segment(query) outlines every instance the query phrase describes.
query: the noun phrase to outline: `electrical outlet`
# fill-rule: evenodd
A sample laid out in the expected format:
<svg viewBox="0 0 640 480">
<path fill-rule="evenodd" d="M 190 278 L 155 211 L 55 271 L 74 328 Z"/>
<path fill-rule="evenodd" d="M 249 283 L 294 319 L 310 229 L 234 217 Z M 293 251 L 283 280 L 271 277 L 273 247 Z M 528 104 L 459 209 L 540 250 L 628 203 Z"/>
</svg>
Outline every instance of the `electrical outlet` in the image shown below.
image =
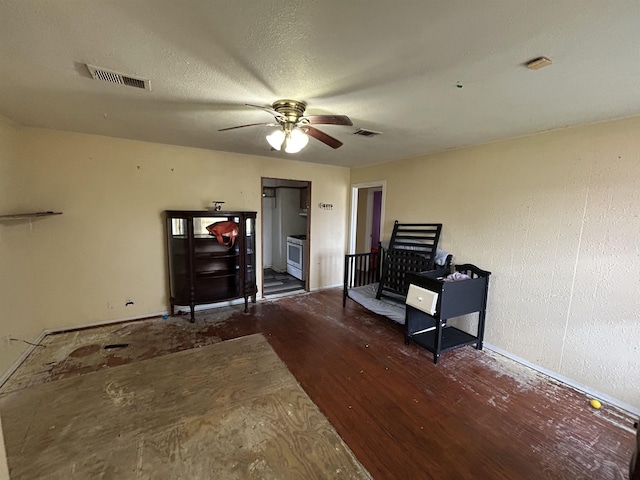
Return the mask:
<svg viewBox="0 0 640 480">
<path fill-rule="evenodd" d="M 114 308 L 113 303 L 113 301 L 112 300 L 108 300 L 107 304 L 107 308 L 109 309 L 113 309 Z"/>
<path fill-rule="evenodd" d="M 11 339 L 11 337 L 9 336 L 3 336 L 1 340 L 2 348 L 4 350 L 8 350 L 10 345 Z"/>
</svg>

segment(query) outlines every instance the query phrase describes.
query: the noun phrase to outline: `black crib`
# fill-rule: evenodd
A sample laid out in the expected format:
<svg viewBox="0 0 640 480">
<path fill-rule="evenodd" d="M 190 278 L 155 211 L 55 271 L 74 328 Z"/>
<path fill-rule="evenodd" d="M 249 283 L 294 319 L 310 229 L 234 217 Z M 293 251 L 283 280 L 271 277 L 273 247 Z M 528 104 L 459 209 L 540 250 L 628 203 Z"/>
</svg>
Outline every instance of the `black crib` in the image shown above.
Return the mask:
<svg viewBox="0 0 640 480">
<path fill-rule="evenodd" d="M 343 298 L 343 307 L 345 306 L 349 289 L 379 282 L 377 297 L 385 296 L 403 303 L 409 287 L 406 275 L 411 272 L 420 272 L 433 269 L 435 265 L 435 256 L 442 227 L 442 224 L 420 223 L 399 223 L 396 219 L 393 229 L 388 249 L 384 249 L 380 246 L 373 252 L 345 255 Z M 452 255 L 447 255 L 445 267 L 451 266 Z"/>
</svg>

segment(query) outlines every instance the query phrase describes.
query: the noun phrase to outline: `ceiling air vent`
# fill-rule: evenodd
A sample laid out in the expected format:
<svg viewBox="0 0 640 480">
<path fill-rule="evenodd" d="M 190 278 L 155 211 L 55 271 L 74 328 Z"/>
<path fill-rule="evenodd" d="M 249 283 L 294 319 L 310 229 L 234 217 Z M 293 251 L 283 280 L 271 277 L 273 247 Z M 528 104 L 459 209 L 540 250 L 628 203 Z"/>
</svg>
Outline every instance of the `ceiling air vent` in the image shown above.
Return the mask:
<svg viewBox="0 0 640 480">
<path fill-rule="evenodd" d="M 368 137 L 370 137 L 382 134 L 382 132 L 379 132 L 370 130 L 362 129 L 357 130 L 359 131 L 354 132 L 354 135 L 358 135 Z"/>
<path fill-rule="evenodd" d="M 132 76 L 122 74 L 112 71 L 104 69 L 87 64 L 87 67 L 93 79 L 137 88 L 149 91 L 151 90 L 150 81 L 146 79 L 137 78 Z"/>
</svg>

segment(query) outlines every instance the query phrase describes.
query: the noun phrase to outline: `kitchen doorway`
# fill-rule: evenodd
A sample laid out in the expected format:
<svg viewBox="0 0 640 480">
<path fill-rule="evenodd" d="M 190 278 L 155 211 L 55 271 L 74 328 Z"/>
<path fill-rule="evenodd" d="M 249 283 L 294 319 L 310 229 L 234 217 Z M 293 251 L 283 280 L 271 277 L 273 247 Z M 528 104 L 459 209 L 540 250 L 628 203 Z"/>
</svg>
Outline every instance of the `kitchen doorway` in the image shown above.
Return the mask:
<svg viewBox="0 0 640 480">
<path fill-rule="evenodd" d="M 262 177 L 261 181 L 262 197 L 262 298 L 270 298 L 301 293 L 309 290 L 308 284 L 309 272 L 309 208 L 311 188 L 311 182 L 295 180 Z"/>
</svg>

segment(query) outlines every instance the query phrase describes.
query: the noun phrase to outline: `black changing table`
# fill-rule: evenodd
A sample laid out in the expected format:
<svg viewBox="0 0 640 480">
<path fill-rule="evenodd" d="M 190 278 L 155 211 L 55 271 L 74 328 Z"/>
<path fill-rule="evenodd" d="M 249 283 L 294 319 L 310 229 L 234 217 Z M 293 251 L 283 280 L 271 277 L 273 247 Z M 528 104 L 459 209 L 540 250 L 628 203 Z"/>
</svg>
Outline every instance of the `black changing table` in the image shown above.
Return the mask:
<svg viewBox="0 0 640 480">
<path fill-rule="evenodd" d="M 442 279 L 452 272 L 448 269 L 443 269 L 407 274 L 408 282 L 413 286 L 409 293 L 415 297 L 407 297 L 405 331 L 405 343 L 409 344 L 411 339 L 434 354 L 434 363 L 437 364 L 441 353 L 467 345 L 475 345 L 477 350 L 482 350 L 483 341 L 489 276 L 491 272 L 483 270 L 471 264 L 464 264 L 455 266 L 455 271 L 469 275 L 470 279 L 451 282 L 446 282 Z M 473 335 L 451 326 L 447 326 L 447 320 L 456 317 L 476 312 L 479 313 L 477 332 Z M 433 294 L 437 294 L 437 299 L 429 306 L 417 308 L 410 303 L 420 306 L 424 296 L 427 304 L 433 298 Z"/>
</svg>

